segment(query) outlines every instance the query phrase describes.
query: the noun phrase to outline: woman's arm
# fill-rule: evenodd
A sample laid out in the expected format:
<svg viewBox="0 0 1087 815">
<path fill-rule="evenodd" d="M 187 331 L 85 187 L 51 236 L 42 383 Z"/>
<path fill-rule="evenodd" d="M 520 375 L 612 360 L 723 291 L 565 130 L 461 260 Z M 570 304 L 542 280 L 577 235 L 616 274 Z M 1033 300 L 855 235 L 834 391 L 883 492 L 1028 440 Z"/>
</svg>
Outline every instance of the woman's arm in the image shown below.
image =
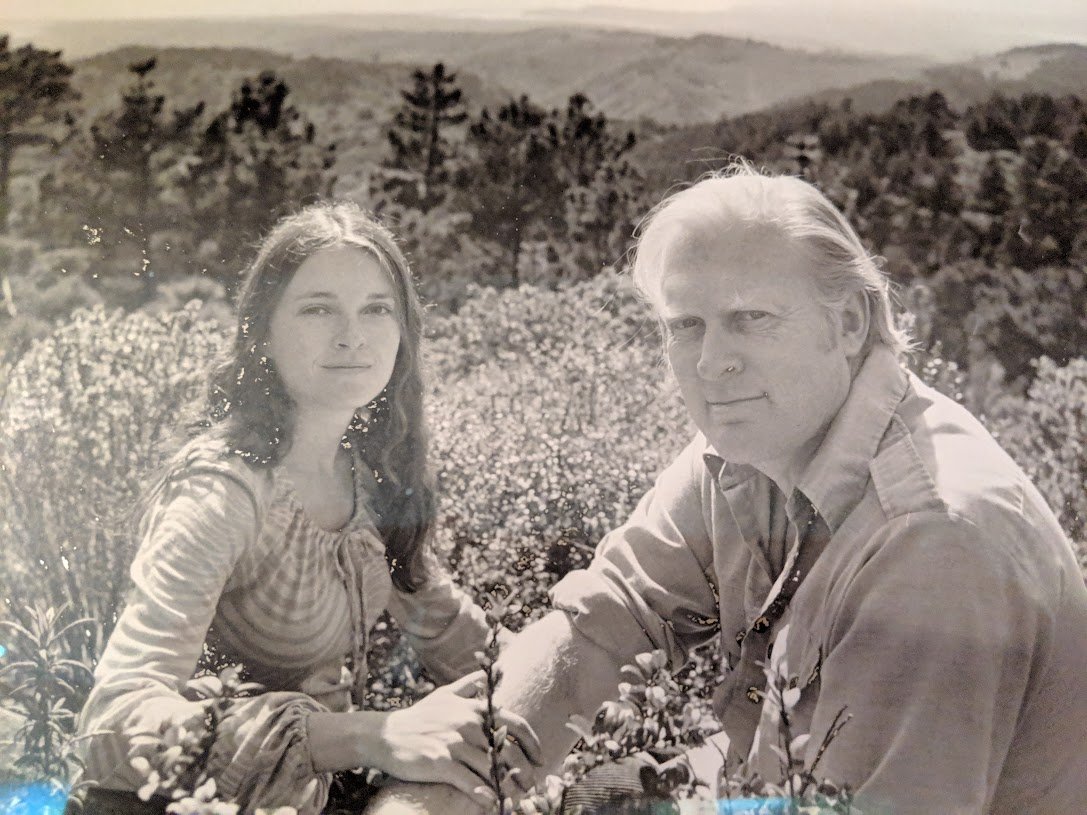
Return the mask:
<svg viewBox="0 0 1087 815">
<path fill-rule="evenodd" d="M 308 717 L 309 742 L 315 769 L 333 770 L 364 766 L 378 769 L 399 780 L 449 785 L 484 807 L 491 807 L 495 801 L 487 788 L 490 766 L 487 741 L 481 725 L 485 702 L 476 698 L 483 675 L 475 674 L 440 688 L 411 707 L 390 712 L 366 711 L 347 713 L 313 713 Z M 521 767 L 523 777 L 508 791 L 513 794 L 527 791 L 533 767 L 539 762 L 539 746 L 534 735 L 521 717 L 498 711 L 497 720 L 528 756 L 510 762 Z"/>
<path fill-rule="evenodd" d="M 140 549 L 132 568 L 134 588 L 97 668 L 95 686 L 82 713 L 79 730 L 86 738 L 86 778 L 109 788 L 135 790 L 146 780 L 128 763 L 134 735 L 160 732 L 166 726 L 201 715 L 203 703 L 184 698 L 184 687 L 196 667 L 218 600 L 241 554 L 255 543 L 258 530 L 258 509 L 255 495 L 244 476 L 210 470 L 191 472 L 167 485 L 149 515 Z M 327 794 L 328 778 L 316 778 L 305 738 L 305 718 L 322 708 L 302 693 L 270 693 L 234 701 L 220 725 L 208 765 L 221 795 L 249 803 L 292 804 L 302 812 L 319 812 Z"/>
<path fill-rule="evenodd" d="M 489 629 L 484 612 L 463 589 L 457 586 L 433 553 L 427 553 L 425 560 L 425 579 L 419 589 L 410 594 L 394 588 L 390 599 L 389 610 L 407 639 L 432 677 L 439 682 L 449 682 L 478 670 L 480 666 L 475 654 L 484 649 Z M 500 643 L 507 642 L 513 634 L 504 629 L 500 632 Z"/>
<path fill-rule="evenodd" d="M 620 678 L 618 668 L 612 656 L 577 631 L 566 612 L 554 612 L 517 634 L 497 662 L 504 675 L 494 700 L 504 709 L 524 716 L 538 736 L 541 746 L 540 767 L 529 781 L 542 781 L 543 773 L 554 772 L 577 738 L 566 725 L 571 714 L 591 715 L 604 700 L 613 696 Z M 420 815 L 455 812 L 472 815 L 489 809 L 473 809 L 473 802 L 452 786 L 437 784 L 397 784 L 384 788 L 365 811 L 371 815 Z"/>
</svg>

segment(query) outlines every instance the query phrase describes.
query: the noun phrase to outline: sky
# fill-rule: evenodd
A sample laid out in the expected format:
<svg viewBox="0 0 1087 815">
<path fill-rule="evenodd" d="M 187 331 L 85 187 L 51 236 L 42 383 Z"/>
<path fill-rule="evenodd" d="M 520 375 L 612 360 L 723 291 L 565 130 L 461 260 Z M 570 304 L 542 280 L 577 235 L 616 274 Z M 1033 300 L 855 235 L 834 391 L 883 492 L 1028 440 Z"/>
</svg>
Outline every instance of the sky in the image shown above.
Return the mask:
<svg viewBox="0 0 1087 815">
<path fill-rule="evenodd" d="M 1063 15 L 1087 14 L 1085 0 L 878 0 L 740 0 L 584 0 L 304 0 L 187 0 L 183 3 L 168 0 L 0 0 L 1 17 L 31 19 L 142 18 L 283 15 L 334 13 L 439 13 L 474 16 L 507 16 L 539 9 L 572 10 L 588 5 L 613 6 L 672 12 L 727 12 L 730 8 L 754 5 L 778 5 L 785 14 L 791 8 L 834 7 L 855 7 L 859 13 L 872 14 L 875 7 L 884 15 L 909 14 L 953 7 L 978 11 L 1019 10 L 1026 4 L 1033 12 Z"/>
<path fill-rule="evenodd" d="M 182 0 L 0 0 L 0 30 L 7 29 L 16 39 L 48 44 L 47 25 L 90 19 L 98 20 L 155 21 L 173 17 L 204 20 L 228 17 L 252 19 L 329 14 L 368 14 L 419 15 L 507 21 L 537 25 L 579 24 L 626 27 L 675 36 L 688 36 L 701 33 L 751 38 L 789 47 L 867 53 L 919 55 L 947 61 L 1000 52 L 1014 47 L 1055 43 L 1087 44 L 1087 0 Z M 599 12 L 601 8 L 623 9 L 609 14 Z M 72 49 L 70 44 L 53 43 L 52 47 Z"/>
</svg>

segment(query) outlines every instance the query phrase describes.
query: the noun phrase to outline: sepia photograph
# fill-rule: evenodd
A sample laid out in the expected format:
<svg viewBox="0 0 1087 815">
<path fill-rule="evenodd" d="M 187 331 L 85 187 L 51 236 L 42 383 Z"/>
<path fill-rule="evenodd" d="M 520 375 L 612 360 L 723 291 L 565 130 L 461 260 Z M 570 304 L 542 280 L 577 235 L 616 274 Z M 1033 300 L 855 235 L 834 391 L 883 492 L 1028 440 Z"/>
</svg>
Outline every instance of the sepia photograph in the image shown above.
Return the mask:
<svg viewBox="0 0 1087 815">
<path fill-rule="evenodd" d="M 1080 0 L 272 0 L 9 0 L 0 22 L 0 815 L 1083 815 L 1087 810 L 1087 6 Z"/>
</svg>

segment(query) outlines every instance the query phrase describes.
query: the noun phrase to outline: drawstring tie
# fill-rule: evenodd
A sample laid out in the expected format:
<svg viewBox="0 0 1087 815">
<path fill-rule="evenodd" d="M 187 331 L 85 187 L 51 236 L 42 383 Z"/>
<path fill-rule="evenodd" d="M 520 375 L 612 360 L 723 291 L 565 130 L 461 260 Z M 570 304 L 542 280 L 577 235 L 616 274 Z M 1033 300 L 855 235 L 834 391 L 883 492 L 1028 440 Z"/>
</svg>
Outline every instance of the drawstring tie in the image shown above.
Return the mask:
<svg viewBox="0 0 1087 815">
<path fill-rule="evenodd" d="M 352 676 L 352 700 L 356 706 L 361 707 L 365 697 L 367 673 L 364 669 L 367 640 L 362 582 L 353 553 L 356 544 L 348 535 L 339 540 L 336 549 L 337 570 L 347 592 L 351 626 L 351 646 L 349 670 Z"/>
</svg>

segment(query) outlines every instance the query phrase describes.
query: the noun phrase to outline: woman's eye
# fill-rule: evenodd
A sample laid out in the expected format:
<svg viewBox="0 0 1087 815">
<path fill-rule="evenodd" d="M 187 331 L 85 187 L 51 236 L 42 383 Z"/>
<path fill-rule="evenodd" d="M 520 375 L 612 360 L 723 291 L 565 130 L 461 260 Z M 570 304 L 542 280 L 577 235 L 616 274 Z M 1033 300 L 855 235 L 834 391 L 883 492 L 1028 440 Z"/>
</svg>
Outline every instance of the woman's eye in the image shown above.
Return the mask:
<svg viewBox="0 0 1087 815">
<path fill-rule="evenodd" d="M 375 303 L 370 305 L 365 309 L 365 313 L 373 315 L 384 316 L 393 314 L 393 308 L 387 304 L 381 303 Z"/>
<path fill-rule="evenodd" d="M 326 306 L 318 305 L 311 305 L 302 309 L 300 313 L 304 315 L 321 316 L 330 314 L 332 312 Z"/>
</svg>

